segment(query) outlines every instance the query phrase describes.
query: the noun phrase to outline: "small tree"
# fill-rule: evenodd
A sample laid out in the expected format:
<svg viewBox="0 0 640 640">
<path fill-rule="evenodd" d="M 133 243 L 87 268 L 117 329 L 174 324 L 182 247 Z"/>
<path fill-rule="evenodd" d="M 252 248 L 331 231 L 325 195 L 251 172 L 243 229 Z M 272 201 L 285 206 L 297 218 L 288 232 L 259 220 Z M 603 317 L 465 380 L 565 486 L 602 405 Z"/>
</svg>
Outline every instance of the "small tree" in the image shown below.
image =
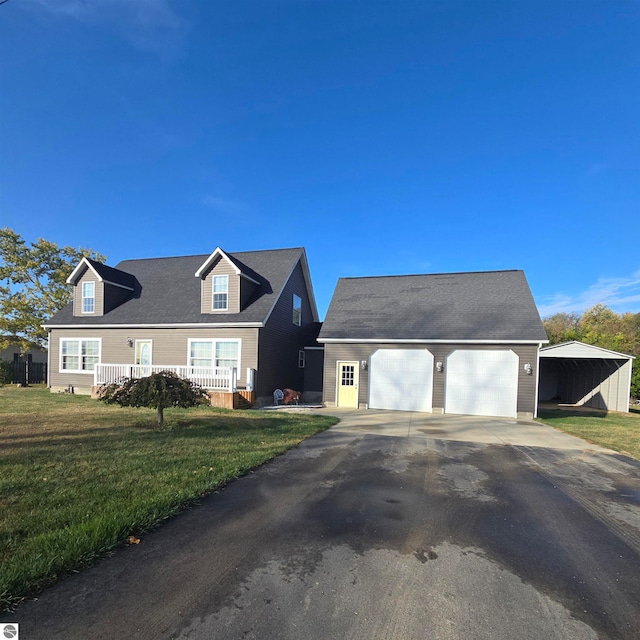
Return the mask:
<svg viewBox="0 0 640 640">
<path fill-rule="evenodd" d="M 159 425 L 163 424 L 164 418 L 163 412 L 165 408 L 174 407 L 188 408 L 204 402 L 207 397 L 206 392 L 196 384 L 181 378 L 172 372 L 162 371 L 143 378 L 124 378 L 117 382 L 102 386 L 99 391 L 99 399 L 108 404 L 117 404 L 123 407 L 141 407 L 157 409 L 157 419 Z"/>
</svg>

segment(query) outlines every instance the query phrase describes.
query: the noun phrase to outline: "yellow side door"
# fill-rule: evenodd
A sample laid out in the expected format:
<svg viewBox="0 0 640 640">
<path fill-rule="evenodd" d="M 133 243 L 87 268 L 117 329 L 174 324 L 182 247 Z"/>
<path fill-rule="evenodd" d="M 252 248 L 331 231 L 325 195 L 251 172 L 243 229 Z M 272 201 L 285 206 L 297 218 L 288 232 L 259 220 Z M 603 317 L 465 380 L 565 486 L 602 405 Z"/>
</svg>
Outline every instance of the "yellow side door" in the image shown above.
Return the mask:
<svg viewBox="0 0 640 640">
<path fill-rule="evenodd" d="M 358 389 L 359 373 L 358 362 L 338 362 L 337 381 L 338 388 L 337 399 L 337 405 L 340 407 L 347 407 L 358 408 Z"/>
</svg>

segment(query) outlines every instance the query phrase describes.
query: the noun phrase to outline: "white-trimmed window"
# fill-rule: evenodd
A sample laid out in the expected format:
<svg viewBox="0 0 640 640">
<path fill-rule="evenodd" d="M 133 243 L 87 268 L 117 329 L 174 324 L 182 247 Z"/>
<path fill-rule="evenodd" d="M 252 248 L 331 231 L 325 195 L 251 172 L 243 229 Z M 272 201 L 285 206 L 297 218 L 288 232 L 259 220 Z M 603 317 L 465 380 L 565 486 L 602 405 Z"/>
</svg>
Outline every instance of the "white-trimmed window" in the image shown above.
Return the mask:
<svg viewBox="0 0 640 640">
<path fill-rule="evenodd" d="M 306 355 L 304 350 L 299 350 L 299 357 L 298 364 L 299 368 L 305 368 Z"/>
<path fill-rule="evenodd" d="M 83 339 L 61 338 L 60 343 L 60 371 L 71 372 L 92 372 L 100 361 L 101 342 L 100 339 Z"/>
<path fill-rule="evenodd" d="M 228 308 L 228 284 L 229 282 L 228 275 L 214 275 L 212 279 L 212 290 L 213 294 L 212 301 L 212 307 L 214 311 L 227 310 Z"/>
<path fill-rule="evenodd" d="M 239 339 L 221 340 L 205 340 L 189 339 L 189 366 L 194 367 L 220 367 L 235 368 L 239 371 L 240 363 L 241 342 Z"/>
<path fill-rule="evenodd" d="M 293 295 L 293 315 L 292 320 L 294 325 L 301 326 L 302 318 L 302 299 L 294 293 Z"/>
<path fill-rule="evenodd" d="M 95 309 L 95 283 L 91 281 L 82 283 L 82 313 L 94 313 Z"/>
</svg>

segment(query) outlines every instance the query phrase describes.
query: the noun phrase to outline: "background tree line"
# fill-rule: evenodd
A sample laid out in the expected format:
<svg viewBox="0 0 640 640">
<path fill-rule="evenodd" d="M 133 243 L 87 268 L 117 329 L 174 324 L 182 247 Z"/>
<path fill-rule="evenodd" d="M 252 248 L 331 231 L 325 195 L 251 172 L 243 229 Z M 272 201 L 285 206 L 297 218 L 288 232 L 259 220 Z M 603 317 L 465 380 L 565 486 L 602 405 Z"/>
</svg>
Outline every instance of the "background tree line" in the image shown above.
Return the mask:
<svg viewBox="0 0 640 640">
<path fill-rule="evenodd" d="M 637 357 L 633 362 L 631 394 L 635 399 L 640 398 L 640 313 L 626 313 L 618 314 L 602 304 L 598 304 L 580 314 L 574 313 L 559 313 L 542 320 L 551 345 L 574 340 Z"/>
</svg>

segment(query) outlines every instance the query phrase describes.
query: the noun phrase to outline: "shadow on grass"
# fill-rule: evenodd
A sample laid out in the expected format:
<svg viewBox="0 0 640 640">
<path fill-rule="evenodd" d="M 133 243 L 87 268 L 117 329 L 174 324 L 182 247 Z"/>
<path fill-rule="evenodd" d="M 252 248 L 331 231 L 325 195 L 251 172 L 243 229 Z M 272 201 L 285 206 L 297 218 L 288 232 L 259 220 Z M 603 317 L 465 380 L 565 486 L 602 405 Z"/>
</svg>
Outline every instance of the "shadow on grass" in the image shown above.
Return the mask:
<svg viewBox="0 0 640 640">
<path fill-rule="evenodd" d="M 139 447 L 162 447 L 173 443 L 198 440 L 209 443 L 214 450 L 218 441 L 227 446 L 239 445 L 244 440 L 247 445 L 254 444 L 256 438 L 277 439 L 268 443 L 278 447 L 278 440 L 288 441 L 302 439 L 326 429 L 333 423 L 322 416 L 307 416 L 279 414 L 256 417 L 250 416 L 195 414 L 187 418 L 170 418 L 161 426 L 145 417 L 125 425 L 113 424 L 109 426 L 34 432 L 4 436 L 5 445 L 0 444 L 5 463 L 25 462 L 44 458 L 58 458 L 61 453 L 67 461 L 89 455 L 114 455 L 122 451 L 130 451 Z"/>
<path fill-rule="evenodd" d="M 594 418 L 606 418 L 610 414 L 605 410 L 586 409 L 574 408 L 568 408 L 548 409 L 544 408 L 538 410 L 538 417 L 542 419 L 549 419 L 574 417 L 583 418 L 587 417 Z"/>
</svg>

